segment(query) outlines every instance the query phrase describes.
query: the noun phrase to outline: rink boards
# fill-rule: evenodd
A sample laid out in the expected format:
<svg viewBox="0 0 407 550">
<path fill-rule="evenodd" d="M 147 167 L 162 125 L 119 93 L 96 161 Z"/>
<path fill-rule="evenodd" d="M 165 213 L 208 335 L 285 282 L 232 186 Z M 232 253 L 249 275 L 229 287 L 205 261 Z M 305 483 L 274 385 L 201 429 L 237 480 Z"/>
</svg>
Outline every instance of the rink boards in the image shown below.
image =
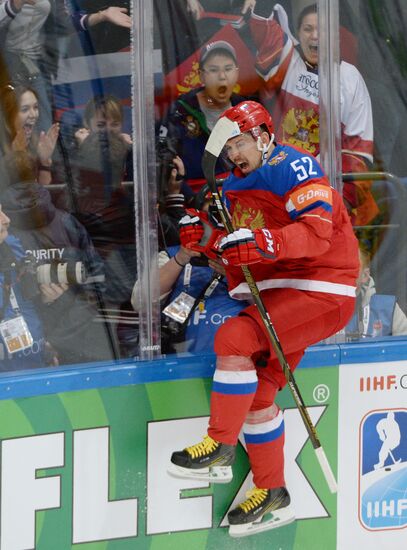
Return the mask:
<svg viewBox="0 0 407 550">
<path fill-rule="evenodd" d="M 279 396 L 279 404 L 285 411 L 286 437 L 286 478 L 298 519 L 294 524 L 237 541 L 229 537 L 225 519 L 227 511 L 242 499 L 251 482 L 243 439 L 239 441 L 233 481 L 227 485 L 210 486 L 197 482 L 174 479 L 167 475 L 166 468 L 171 451 L 200 440 L 206 429 L 214 356 L 188 357 L 148 362 L 57 370 L 0 379 L 1 493 L 0 550 L 32 549 L 47 550 L 77 548 L 94 550 L 149 549 L 216 549 L 328 550 L 358 548 L 404 550 L 407 532 L 407 343 L 401 340 L 374 344 L 318 347 L 309 351 L 295 375 L 330 462 L 338 477 L 339 491 L 337 497 L 329 492 L 293 401 L 286 388 Z M 383 467 L 377 467 L 383 443 L 378 427 L 384 425 L 388 433 Z"/>
</svg>

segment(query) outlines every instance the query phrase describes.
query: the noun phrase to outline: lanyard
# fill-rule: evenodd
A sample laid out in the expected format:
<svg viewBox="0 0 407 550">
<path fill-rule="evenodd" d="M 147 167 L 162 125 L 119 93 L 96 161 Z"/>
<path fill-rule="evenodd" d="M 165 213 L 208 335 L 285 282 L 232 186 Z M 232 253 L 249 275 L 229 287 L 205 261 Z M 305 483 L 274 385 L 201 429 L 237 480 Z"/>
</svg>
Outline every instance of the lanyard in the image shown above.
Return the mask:
<svg viewBox="0 0 407 550">
<path fill-rule="evenodd" d="M 186 325 L 191 317 L 196 308 L 199 308 L 199 311 L 203 311 L 205 302 L 206 299 L 212 294 L 219 283 L 223 278 L 222 274 L 214 272 L 210 280 L 204 287 L 196 298 L 192 307 L 183 323 Z"/>
<path fill-rule="evenodd" d="M 205 301 L 214 291 L 223 277 L 224 276 L 219 273 L 214 273 L 210 281 L 203 291 L 203 294 L 199 300 L 196 307 L 202 312 L 204 309 Z"/>
</svg>

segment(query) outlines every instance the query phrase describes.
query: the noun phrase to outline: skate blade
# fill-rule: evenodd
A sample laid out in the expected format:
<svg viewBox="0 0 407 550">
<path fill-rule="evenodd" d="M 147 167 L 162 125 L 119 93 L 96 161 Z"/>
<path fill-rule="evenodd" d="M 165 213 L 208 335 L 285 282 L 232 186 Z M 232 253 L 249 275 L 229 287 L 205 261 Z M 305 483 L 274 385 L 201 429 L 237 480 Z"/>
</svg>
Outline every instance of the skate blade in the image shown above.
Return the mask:
<svg viewBox="0 0 407 550">
<path fill-rule="evenodd" d="M 232 466 L 216 466 L 209 468 L 203 468 L 195 470 L 181 467 L 171 463 L 167 470 L 168 474 L 174 477 L 184 479 L 191 479 L 213 483 L 225 484 L 230 482 L 233 478 Z"/>
<path fill-rule="evenodd" d="M 261 519 L 251 523 L 234 525 L 230 525 L 229 530 L 229 535 L 234 538 L 243 537 L 255 534 L 261 532 L 281 527 L 291 523 L 296 519 L 292 508 L 290 505 L 275 512 L 271 512 L 271 518 L 265 519 L 265 516 L 269 516 L 269 514 L 265 514 Z"/>
</svg>

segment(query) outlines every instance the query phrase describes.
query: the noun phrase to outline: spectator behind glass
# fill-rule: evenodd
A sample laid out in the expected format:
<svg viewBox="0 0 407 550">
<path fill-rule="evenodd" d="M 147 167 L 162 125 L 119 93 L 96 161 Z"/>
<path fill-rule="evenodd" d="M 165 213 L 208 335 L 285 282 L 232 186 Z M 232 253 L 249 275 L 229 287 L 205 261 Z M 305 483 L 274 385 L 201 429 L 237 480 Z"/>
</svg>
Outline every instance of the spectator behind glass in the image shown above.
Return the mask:
<svg viewBox="0 0 407 550">
<path fill-rule="evenodd" d="M 64 263 L 76 268 L 75 275 L 67 285 L 62 277 L 45 285 L 40 285 L 39 289 L 44 296 L 39 308 L 47 339 L 57 351 L 60 363 L 65 364 L 115 359 L 115 349 L 112 335 L 105 326 L 96 319 L 104 291 L 104 270 L 102 261 L 95 250 L 85 229 L 71 214 L 55 208 L 47 188 L 31 180 L 30 158 L 24 151 L 11 154 L 6 160 L 12 178 L 8 187 L 2 187 L 0 196 L 5 211 L 13 221 L 13 233 L 20 241 L 26 255 L 40 264 L 47 264 L 55 267 Z M 81 264 L 85 270 L 84 281 L 81 281 L 78 272 Z"/>
<path fill-rule="evenodd" d="M 124 48 L 128 48 L 130 44 L 130 39 L 131 17 L 128 15 L 129 11 L 129 4 L 128 0 L 121 0 L 114 2 L 115 6 L 108 6 L 104 0 L 80 0 L 77 2 L 69 2 L 68 9 L 73 23 L 76 29 L 81 35 L 83 48 L 82 55 L 106 53 L 115 52 Z"/>
<path fill-rule="evenodd" d="M 137 275 L 137 258 L 135 242 L 135 225 L 133 188 L 121 184 L 126 177 L 126 160 L 131 154 L 131 137 L 122 132 L 122 113 L 121 106 L 117 99 L 111 96 L 91 99 L 86 106 L 84 120 L 86 127 L 77 133 L 79 144 L 73 163 L 77 174 L 77 182 L 75 186 L 76 198 L 76 207 L 75 215 L 86 228 L 95 247 L 103 259 L 105 267 L 107 289 L 105 295 L 111 309 L 121 316 L 120 311 L 132 311 L 130 303 L 131 292 Z M 135 327 L 130 325 L 128 334 L 125 329 L 123 338 L 134 337 Z"/>
<path fill-rule="evenodd" d="M 38 123 L 40 130 L 46 130 L 52 125 L 52 89 L 49 77 L 49 68 L 44 61 L 45 57 L 44 46 L 46 35 L 44 27 L 51 10 L 51 0 L 0 0 L 0 27 L 4 35 L 4 45 L 2 53 L 7 66 L 10 81 L 15 85 L 28 86 L 35 91 L 40 107 L 40 119 Z"/>
<path fill-rule="evenodd" d="M 106 238 L 108 243 L 116 242 L 133 242 L 134 230 L 133 201 L 131 195 L 121 185 L 122 181 L 127 179 L 126 169 L 129 164 L 132 143 L 129 135 L 122 132 L 123 113 L 121 103 L 112 96 L 98 96 L 87 102 L 84 114 L 84 127 L 75 132 L 75 138 L 77 142 L 77 152 L 73 161 L 77 169 L 79 179 L 78 184 L 78 215 L 82 217 L 95 243 L 98 248 L 104 248 Z M 87 226 L 92 219 L 99 223 L 96 228 Z"/>
<path fill-rule="evenodd" d="M 45 340 L 41 321 L 35 304 L 27 295 L 27 278 L 23 276 L 23 262 L 25 255 L 24 250 L 19 240 L 14 236 L 8 234 L 10 224 L 10 220 L 0 207 L 0 348 L 0 372 L 13 371 L 43 367 L 49 364 L 56 366 L 58 362 L 56 354 Z M 49 289 L 44 286 L 41 296 L 45 297 Z"/>
<path fill-rule="evenodd" d="M 78 129 L 75 133 L 75 138 L 79 146 L 94 132 L 102 133 L 106 132 L 119 137 L 127 147 L 129 152 L 129 156 L 131 156 L 132 139 L 129 134 L 122 132 L 124 115 L 122 105 L 118 99 L 110 94 L 105 96 L 96 96 L 87 102 L 84 113 L 84 121 L 85 127 Z"/>
<path fill-rule="evenodd" d="M 34 89 L 24 86 L 17 86 L 7 85 L 0 91 L 0 103 L 5 122 L 6 134 L 6 139 L 3 145 L 3 154 L 12 151 L 23 151 L 27 153 L 34 159 L 35 165 L 34 177 L 40 184 L 50 184 L 52 179 L 52 159 L 55 149 L 59 133 L 59 123 L 53 123 L 47 131 L 38 131 L 38 122 L 40 114 L 38 98 Z"/>
<path fill-rule="evenodd" d="M 316 4 L 308 5 L 299 15 L 297 29 L 299 44 L 289 30 L 287 16 L 282 6 L 277 3 L 272 9 L 269 0 L 257 0 L 250 22 L 253 39 L 258 49 L 256 67 L 258 73 L 264 81 L 262 103 L 269 107 L 279 128 L 277 136 L 278 140 L 303 148 L 318 158 L 320 153 L 319 128 L 318 55 L 318 20 Z M 341 122 L 342 134 L 342 172 L 366 172 L 373 160 L 373 130 L 371 102 L 365 82 L 356 67 L 342 60 L 340 67 Z M 348 182 L 344 184 L 343 195 L 354 225 L 365 225 L 379 212 L 370 191 L 370 182 Z"/>
<path fill-rule="evenodd" d="M 225 41 L 216 41 L 207 44 L 202 48 L 200 58 L 200 78 L 202 83 L 200 87 L 180 96 L 171 106 L 168 115 L 161 125 L 159 132 L 159 140 L 163 141 L 167 140 L 176 151 L 185 165 L 186 182 L 189 187 L 181 189 L 185 196 L 190 195 L 190 189 L 197 191 L 204 185 L 205 181 L 201 166 L 201 161 L 207 140 L 212 129 L 224 110 L 241 102 L 243 98 L 232 92 L 238 80 L 238 70 L 236 52 L 232 45 Z M 221 161 L 217 163 L 216 172 L 217 176 L 225 175 L 229 167 Z"/>
<path fill-rule="evenodd" d="M 355 311 L 354 315 L 345 328 L 345 332 L 346 338 L 350 340 L 369 337 L 394 336 L 401 336 L 407 334 L 407 317 L 398 304 L 395 296 L 389 295 L 377 294 L 374 280 L 370 273 L 370 257 L 367 251 L 359 249 L 360 269 L 359 277 L 357 281 L 357 297 Z"/>
</svg>

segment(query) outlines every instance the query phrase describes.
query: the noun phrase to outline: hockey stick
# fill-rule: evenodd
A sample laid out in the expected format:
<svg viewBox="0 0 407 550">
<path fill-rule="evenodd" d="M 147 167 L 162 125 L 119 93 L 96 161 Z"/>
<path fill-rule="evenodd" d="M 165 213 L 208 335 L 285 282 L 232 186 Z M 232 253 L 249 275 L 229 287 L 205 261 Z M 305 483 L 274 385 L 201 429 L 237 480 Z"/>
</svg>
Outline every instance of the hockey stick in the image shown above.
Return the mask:
<svg viewBox="0 0 407 550">
<path fill-rule="evenodd" d="M 393 454 L 391 450 L 389 448 L 389 454 L 394 464 L 400 463 L 401 462 L 401 458 L 400 458 L 396 460 L 395 459 Z"/>
<path fill-rule="evenodd" d="M 255 280 L 248 265 L 241 265 L 243 275 L 248 285 L 272 345 L 274 351 L 278 359 L 295 402 L 301 416 L 329 488 L 332 493 L 337 492 L 337 484 L 336 480 L 307 409 L 298 387 L 289 366 L 269 315 L 265 307 Z M 220 197 L 215 176 L 215 166 L 219 156 L 227 140 L 240 134 L 240 130 L 238 124 L 226 118 L 220 118 L 213 129 L 206 146 L 202 161 L 202 168 L 210 188 L 221 219 L 228 233 L 232 233 L 234 229 L 230 216 Z"/>
</svg>

